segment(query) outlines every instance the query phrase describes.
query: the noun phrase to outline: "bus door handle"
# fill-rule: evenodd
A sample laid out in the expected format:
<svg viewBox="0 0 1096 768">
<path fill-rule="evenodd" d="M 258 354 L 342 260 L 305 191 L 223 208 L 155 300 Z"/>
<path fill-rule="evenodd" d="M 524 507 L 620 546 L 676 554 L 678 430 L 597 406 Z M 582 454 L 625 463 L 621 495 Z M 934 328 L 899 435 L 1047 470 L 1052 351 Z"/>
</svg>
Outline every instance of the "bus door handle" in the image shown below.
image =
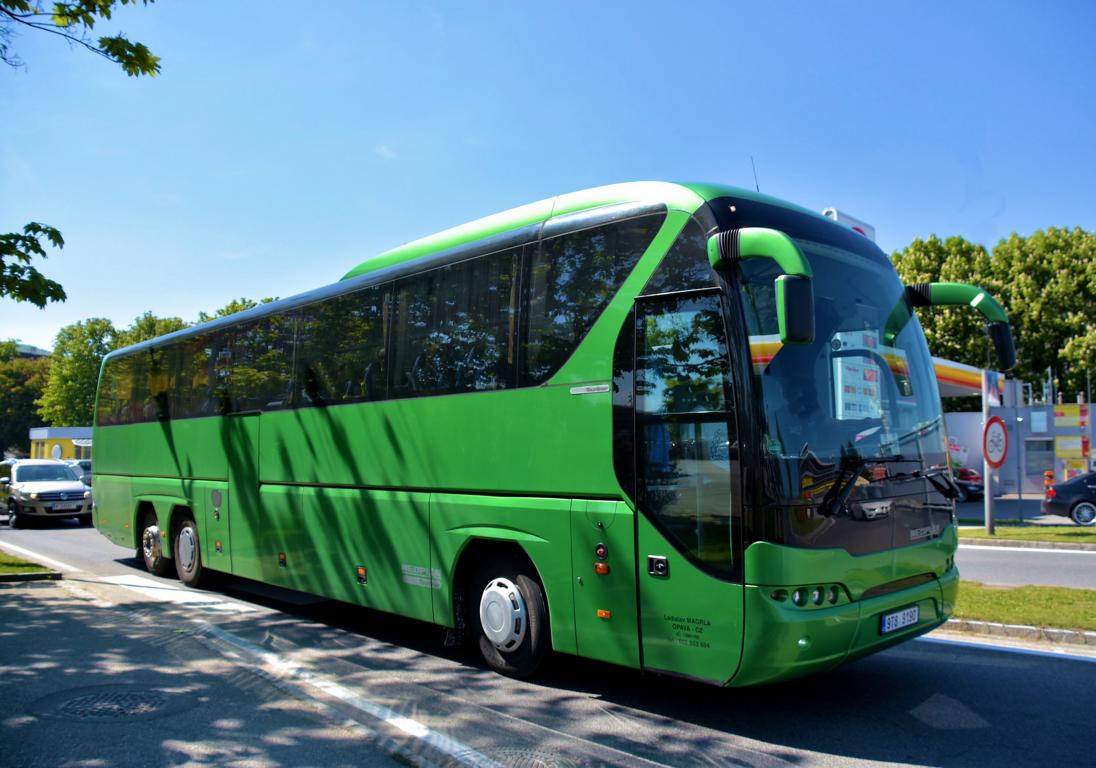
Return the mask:
<svg viewBox="0 0 1096 768">
<path fill-rule="evenodd" d="M 647 562 L 648 574 L 657 578 L 669 578 L 669 564 L 667 556 L 653 555 L 648 555 Z"/>
</svg>

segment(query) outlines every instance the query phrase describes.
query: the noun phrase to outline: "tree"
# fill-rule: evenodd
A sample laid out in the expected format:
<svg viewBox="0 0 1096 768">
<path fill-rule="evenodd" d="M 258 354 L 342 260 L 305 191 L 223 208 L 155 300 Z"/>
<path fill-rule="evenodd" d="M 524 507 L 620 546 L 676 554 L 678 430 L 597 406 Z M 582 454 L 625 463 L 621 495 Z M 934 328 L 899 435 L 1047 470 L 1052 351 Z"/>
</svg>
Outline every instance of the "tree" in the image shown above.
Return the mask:
<svg viewBox="0 0 1096 768">
<path fill-rule="evenodd" d="M 0 0 L 0 61 L 17 68 L 24 65 L 10 47 L 16 30 L 36 30 L 56 35 L 120 65 L 129 76 L 155 76 L 160 70 L 160 61 L 144 44 L 128 40 L 123 34 L 93 38 L 91 32 L 97 22 L 109 20 L 117 6 L 142 4 L 147 6 L 154 0 L 79 0 L 69 3 L 56 1 L 47 12 L 41 0 Z"/>
<path fill-rule="evenodd" d="M 117 333 L 114 348 L 119 348 L 135 344 L 189 327 L 187 323 L 178 317 L 160 318 L 155 316 L 150 312 L 146 312 L 134 320 L 130 327 Z"/>
<path fill-rule="evenodd" d="M 1009 314 L 1017 345 L 1018 363 L 1009 376 L 1036 384 L 1044 380 L 1047 367 L 1053 368 L 1059 380 L 1059 388 L 1070 392 L 1084 391 L 1087 373 L 1096 367 L 1096 234 L 1079 229 L 1048 228 L 1025 237 L 1014 233 L 998 242 L 991 255 L 984 248 L 959 237 L 916 239 L 906 248 L 891 255 L 903 282 L 957 281 L 980 285 L 995 295 Z M 982 333 L 983 318 L 966 307 L 920 310 L 918 315 L 933 354 L 980 367 L 996 364 L 989 344 Z"/>
<path fill-rule="evenodd" d="M 154 75 L 160 71 L 159 59 L 143 44 L 128 40 L 123 33 L 93 38 L 91 32 L 97 22 L 110 19 L 116 7 L 125 5 L 150 4 L 154 0 L 77 0 L 73 2 L 55 2 L 48 11 L 40 0 L 0 0 L 0 61 L 16 68 L 24 65 L 10 46 L 17 30 L 35 30 L 53 34 L 118 64 L 129 76 Z M 29 302 L 41 308 L 49 301 L 65 301 L 66 295 L 60 284 L 44 276 L 29 264 L 34 256 L 47 257 L 40 240 L 44 237 L 56 248 L 62 248 L 64 243 L 60 231 L 48 225 L 32 222 L 23 227 L 22 233 L 0 234 L 0 297 Z"/>
<path fill-rule="evenodd" d="M 1022 352 L 1015 376 L 1034 383 L 1045 380 L 1047 366 L 1052 368 L 1059 382 L 1058 389 L 1070 392 L 1085 391 L 1086 373 L 1096 369 L 1096 234 L 1077 228 L 1071 230 L 1051 227 L 1025 237 L 1014 234 L 1000 241 L 993 251 L 993 268 L 1003 286 L 1002 296 L 1011 321 L 1020 340 Z"/>
<path fill-rule="evenodd" d="M 116 346 L 118 333 L 110 321 L 104 318 L 92 318 L 62 328 L 56 337 L 48 381 L 41 397 L 37 402 L 39 415 L 48 423 L 55 426 L 86 426 L 93 423 L 94 405 L 99 371 L 103 357 Z"/>
<path fill-rule="evenodd" d="M 945 241 L 932 234 L 927 240 L 917 238 L 906 248 L 893 254 L 892 260 L 904 284 L 944 281 L 970 283 L 984 288 L 1001 299 L 1001 287 L 993 272 L 990 256 L 984 247 L 970 242 L 961 237 L 949 237 Z M 942 307 L 919 310 L 917 314 L 930 350 L 933 355 L 979 367 L 993 366 L 992 347 L 983 331 L 984 317 L 967 307 Z"/>
<path fill-rule="evenodd" d="M 268 297 L 263 299 L 258 302 L 245 298 L 233 299 L 225 306 L 215 311 L 212 315 L 203 311 L 199 313 L 197 322 L 202 323 L 250 309 L 261 304 L 269 303 L 277 299 Z"/>
<path fill-rule="evenodd" d="M 9 450 L 25 453 L 29 443 L 28 430 L 41 422 L 36 413 L 35 402 L 42 394 L 48 375 L 50 364 L 49 358 L 21 358 L 17 356 L 14 342 L 0 343 L 0 450 Z"/>
</svg>

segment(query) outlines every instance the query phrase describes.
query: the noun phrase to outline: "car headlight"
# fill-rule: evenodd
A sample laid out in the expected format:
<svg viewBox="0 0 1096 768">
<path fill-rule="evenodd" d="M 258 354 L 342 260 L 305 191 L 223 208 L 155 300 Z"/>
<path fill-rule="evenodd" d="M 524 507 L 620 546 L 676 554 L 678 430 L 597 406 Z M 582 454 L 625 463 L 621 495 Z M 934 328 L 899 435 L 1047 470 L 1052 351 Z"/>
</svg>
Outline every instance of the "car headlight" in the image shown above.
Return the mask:
<svg viewBox="0 0 1096 768">
<path fill-rule="evenodd" d="M 91 491 L 85 491 L 83 495 L 83 499 L 87 499 L 91 498 Z"/>
<path fill-rule="evenodd" d="M 40 495 L 36 492 L 33 492 L 27 495 L 30 500 L 37 500 L 39 496 Z"/>
</svg>

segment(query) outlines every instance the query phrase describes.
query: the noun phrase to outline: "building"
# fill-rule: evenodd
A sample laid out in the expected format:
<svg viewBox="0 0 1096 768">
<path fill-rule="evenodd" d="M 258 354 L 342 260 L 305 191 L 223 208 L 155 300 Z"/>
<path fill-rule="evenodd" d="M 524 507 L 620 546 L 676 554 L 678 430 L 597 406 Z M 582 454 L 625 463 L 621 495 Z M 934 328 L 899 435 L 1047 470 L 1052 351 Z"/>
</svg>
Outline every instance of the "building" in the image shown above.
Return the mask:
<svg viewBox="0 0 1096 768">
<path fill-rule="evenodd" d="M 31 458 L 76 459 L 91 459 L 92 427 L 40 427 L 29 429 Z"/>
</svg>

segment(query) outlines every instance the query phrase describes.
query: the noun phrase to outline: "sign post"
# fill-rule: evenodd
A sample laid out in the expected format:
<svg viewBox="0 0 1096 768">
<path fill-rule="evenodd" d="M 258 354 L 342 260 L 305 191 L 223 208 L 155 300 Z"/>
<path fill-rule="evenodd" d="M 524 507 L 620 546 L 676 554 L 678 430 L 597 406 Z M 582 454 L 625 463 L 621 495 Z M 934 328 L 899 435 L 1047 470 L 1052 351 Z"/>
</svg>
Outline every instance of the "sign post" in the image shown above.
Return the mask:
<svg viewBox="0 0 1096 768">
<path fill-rule="evenodd" d="M 990 469 L 1000 469 L 1006 461 L 1008 447 L 1008 432 L 1004 421 L 998 416 L 986 417 L 983 435 L 982 447 L 985 473 L 984 477 L 985 522 L 987 535 L 994 535 L 993 510 L 993 496 Z M 988 416 L 988 402 L 984 407 L 984 414 Z"/>
</svg>

